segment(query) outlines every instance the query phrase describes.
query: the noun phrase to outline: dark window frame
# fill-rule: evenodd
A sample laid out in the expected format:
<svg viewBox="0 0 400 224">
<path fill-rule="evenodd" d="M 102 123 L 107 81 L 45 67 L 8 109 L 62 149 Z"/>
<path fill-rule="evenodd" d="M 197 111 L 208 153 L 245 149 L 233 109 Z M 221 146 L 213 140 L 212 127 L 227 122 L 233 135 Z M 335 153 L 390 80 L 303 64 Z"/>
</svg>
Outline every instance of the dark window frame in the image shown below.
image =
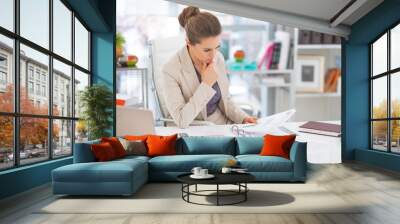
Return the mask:
<svg viewBox="0 0 400 224">
<path fill-rule="evenodd" d="M 369 149 L 374 151 L 378 151 L 390 153 L 395 154 L 400 154 L 400 152 L 392 152 L 392 139 L 391 133 L 392 129 L 391 125 L 392 121 L 399 121 L 400 117 L 392 117 L 391 104 L 391 80 L 392 76 L 400 71 L 400 67 L 391 69 L 391 50 L 392 52 L 391 43 L 391 30 L 399 25 L 400 25 L 400 21 L 393 24 L 368 44 L 369 48 L 369 111 Z M 377 79 L 382 77 L 386 77 L 387 93 L 387 104 L 386 106 L 387 114 L 386 118 L 373 118 L 373 81 Z M 373 72 L 373 44 L 378 40 L 386 34 L 387 36 L 387 64 L 386 71 L 382 73 L 374 75 Z M 378 121 L 387 121 L 386 127 L 387 125 L 386 151 L 380 150 L 374 148 L 373 135 L 373 122 Z"/>
<path fill-rule="evenodd" d="M 0 112 L 0 116 L 11 117 L 13 120 L 13 149 L 14 157 L 13 166 L 4 168 L 0 168 L 0 172 L 17 168 L 45 162 L 52 160 L 56 160 L 72 156 L 73 155 L 75 139 L 75 124 L 80 118 L 76 117 L 74 107 L 72 107 L 72 113 L 68 116 L 53 116 L 53 58 L 67 65 L 71 66 L 71 78 L 72 106 L 75 102 L 75 69 L 76 69 L 88 75 L 89 79 L 89 87 L 92 83 L 91 66 L 92 65 L 91 58 L 91 41 L 92 31 L 79 15 L 73 9 L 65 0 L 59 0 L 67 9 L 71 11 L 71 18 L 70 20 L 72 29 L 71 32 L 71 59 L 67 59 L 53 51 L 53 0 L 48 0 L 49 4 L 49 50 L 35 43 L 24 37 L 20 36 L 20 0 L 13 0 L 14 19 L 14 32 L 0 26 L 0 35 L 13 39 L 13 63 L 12 68 L 14 79 L 14 112 Z M 20 113 L 20 98 L 20 43 L 48 56 L 49 57 L 48 72 L 48 83 L 47 90 L 49 91 L 48 98 L 48 104 L 49 110 L 47 115 L 30 114 Z M 20 159 L 19 140 L 20 142 L 20 118 L 24 117 L 35 118 L 43 118 L 47 119 L 48 125 L 48 135 L 47 139 L 48 143 L 48 157 L 40 161 L 26 164 L 21 164 Z M 57 120 L 62 120 L 71 121 L 72 130 L 71 137 L 71 154 L 54 157 L 52 140 L 53 124 Z M 75 18 L 81 23 L 88 32 L 88 60 L 89 64 L 87 70 L 75 63 Z"/>
</svg>

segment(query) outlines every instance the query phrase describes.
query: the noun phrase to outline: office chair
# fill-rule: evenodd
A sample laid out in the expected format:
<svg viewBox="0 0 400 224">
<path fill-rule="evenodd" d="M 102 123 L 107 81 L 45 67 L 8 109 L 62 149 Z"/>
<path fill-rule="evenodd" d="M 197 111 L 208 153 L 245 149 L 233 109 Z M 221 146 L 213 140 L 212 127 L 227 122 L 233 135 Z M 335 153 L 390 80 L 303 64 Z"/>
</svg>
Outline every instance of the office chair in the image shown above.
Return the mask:
<svg viewBox="0 0 400 224">
<path fill-rule="evenodd" d="M 155 134 L 155 127 L 153 115 L 152 111 L 144 109 L 137 108 L 124 106 L 116 106 L 116 136 L 133 135 L 138 135 Z"/>
</svg>

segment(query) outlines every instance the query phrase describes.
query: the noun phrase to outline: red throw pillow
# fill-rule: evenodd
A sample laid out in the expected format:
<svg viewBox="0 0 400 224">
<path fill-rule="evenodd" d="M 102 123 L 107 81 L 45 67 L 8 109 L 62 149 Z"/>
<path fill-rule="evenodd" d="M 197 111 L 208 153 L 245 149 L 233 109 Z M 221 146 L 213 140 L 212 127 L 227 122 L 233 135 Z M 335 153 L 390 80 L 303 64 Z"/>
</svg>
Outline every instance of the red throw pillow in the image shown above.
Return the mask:
<svg viewBox="0 0 400 224">
<path fill-rule="evenodd" d="M 120 142 L 118 138 L 114 137 L 103 137 L 101 140 L 101 142 L 109 142 L 112 147 L 114 151 L 117 158 L 125 157 L 126 155 L 126 151 L 123 146 Z"/>
<path fill-rule="evenodd" d="M 117 155 L 116 157 L 115 152 L 111 144 L 107 142 L 103 142 L 98 144 L 93 144 L 91 145 L 91 149 L 97 161 L 103 162 L 104 161 L 109 161 L 117 158 Z"/>
<path fill-rule="evenodd" d="M 296 135 L 292 135 L 276 136 L 268 134 L 264 136 L 264 142 L 263 147 L 260 153 L 260 155 L 265 156 L 278 156 L 283 157 L 289 159 L 290 157 L 290 149 L 294 141 L 295 141 Z"/>
<path fill-rule="evenodd" d="M 148 136 L 146 141 L 148 149 L 148 156 L 155 157 L 153 156 L 170 155 L 175 155 L 176 153 L 176 146 L 177 134 L 170 136 L 162 136 L 152 135 Z"/>
</svg>

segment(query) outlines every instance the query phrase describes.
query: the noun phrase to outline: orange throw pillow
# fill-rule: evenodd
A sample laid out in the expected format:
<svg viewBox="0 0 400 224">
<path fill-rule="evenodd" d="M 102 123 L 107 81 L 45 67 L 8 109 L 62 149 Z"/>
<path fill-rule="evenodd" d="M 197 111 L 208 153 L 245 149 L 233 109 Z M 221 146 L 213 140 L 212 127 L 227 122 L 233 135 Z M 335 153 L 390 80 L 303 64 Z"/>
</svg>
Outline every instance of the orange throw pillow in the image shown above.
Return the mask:
<svg viewBox="0 0 400 224">
<path fill-rule="evenodd" d="M 149 135 L 133 136 L 135 135 L 128 135 L 124 136 L 125 139 L 131 141 L 136 141 L 140 140 L 141 141 L 146 142 L 147 139 Z"/>
<path fill-rule="evenodd" d="M 177 134 L 170 136 L 160 136 L 152 135 L 148 136 L 146 141 L 148 149 L 148 156 L 152 157 L 156 156 L 169 155 L 175 155 L 176 153 L 176 146 Z"/>
<path fill-rule="evenodd" d="M 103 162 L 104 161 L 109 161 L 117 158 L 117 155 L 116 157 L 115 152 L 111 144 L 107 142 L 103 142 L 98 144 L 93 144 L 91 145 L 91 149 L 97 161 Z"/>
<path fill-rule="evenodd" d="M 290 149 L 295 140 L 296 136 L 297 135 L 292 135 L 276 136 L 268 134 L 264 136 L 264 142 L 263 147 L 260 153 L 260 155 L 265 156 L 278 156 L 283 157 L 289 159 L 290 157 Z"/>
<path fill-rule="evenodd" d="M 123 146 L 120 142 L 118 138 L 114 137 L 103 137 L 101 140 L 101 142 L 108 142 L 112 147 L 114 151 L 117 158 L 125 157 L 126 155 L 126 151 Z"/>
</svg>

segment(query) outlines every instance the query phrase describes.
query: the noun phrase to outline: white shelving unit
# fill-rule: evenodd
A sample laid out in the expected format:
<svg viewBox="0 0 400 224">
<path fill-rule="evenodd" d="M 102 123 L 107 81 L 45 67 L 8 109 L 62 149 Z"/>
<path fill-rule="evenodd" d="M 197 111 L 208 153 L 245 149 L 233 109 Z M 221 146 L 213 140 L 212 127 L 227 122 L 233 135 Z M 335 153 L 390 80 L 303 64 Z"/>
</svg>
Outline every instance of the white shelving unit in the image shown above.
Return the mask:
<svg viewBox="0 0 400 224">
<path fill-rule="evenodd" d="M 298 98 L 314 98 L 318 97 L 316 98 L 323 97 L 339 97 L 342 95 L 339 93 L 297 93 L 296 96 Z"/>
<path fill-rule="evenodd" d="M 260 105 L 261 116 L 265 116 L 288 109 L 295 108 L 297 111 L 293 119 L 295 121 L 322 120 L 340 120 L 341 111 L 340 107 L 341 103 L 340 83 L 338 86 L 338 92 L 332 93 L 310 93 L 296 92 L 296 78 L 299 73 L 295 70 L 299 55 L 319 55 L 325 57 L 325 68 L 324 74 L 319 75 L 324 76 L 329 68 L 334 68 L 340 59 L 341 55 L 341 44 L 298 44 L 299 31 L 297 28 L 289 30 L 285 27 L 285 31 L 291 33 L 291 41 L 293 41 L 293 68 L 287 69 L 271 70 L 237 71 L 228 71 L 228 74 L 240 77 L 251 83 L 252 91 L 257 93 L 258 98 Z M 286 77 L 284 82 L 279 82 L 279 77 Z M 241 30 L 245 30 L 243 27 Z"/>
<path fill-rule="evenodd" d="M 341 78 L 338 82 L 337 92 L 331 93 L 310 93 L 296 92 L 295 96 L 296 108 L 295 121 L 322 120 L 320 121 L 333 120 L 340 120 L 341 116 Z M 325 57 L 325 68 L 324 74 L 320 74 L 323 78 L 329 68 L 337 67 L 337 61 L 341 56 L 341 44 L 296 44 L 295 55 L 295 62 L 297 62 L 297 56 L 302 55 L 319 55 Z M 295 38 L 297 43 L 299 30 L 295 29 Z M 298 75 L 297 70 L 294 75 Z"/>
<path fill-rule="evenodd" d="M 302 50 L 313 49 L 321 50 L 326 49 L 341 49 L 341 45 L 339 44 L 299 44 L 297 45 L 298 49 Z"/>
<path fill-rule="evenodd" d="M 147 68 L 139 68 L 131 67 L 133 68 L 125 67 L 118 67 L 116 71 L 117 75 L 117 97 L 125 100 L 126 101 L 125 105 L 127 106 L 141 108 L 148 108 L 148 85 Z"/>
<path fill-rule="evenodd" d="M 265 70 L 243 71 L 228 71 L 228 74 L 233 75 L 239 75 L 242 77 L 246 76 L 249 77 L 255 77 L 256 79 L 252 81 L 256 84 L 251 87 L 259 87 L 260 104 L 260 108 L 261 116 L 264 117 L 277 112 L 295 107 L 295 83 L 291 80 L 294 80 L 294 69 L 284 69 L 282 70 Z M 288 100 L 284 101 L 288 103 L 285 105 L 281 105 L 283 101 L 277 100 L 272 103 L 269 102 L 271 94 L 275 95 L 275 100 L 278 93 L 281 90 L 288 93 Z M 287 82 L 283 81 L 278 83 L 271 80 L 271 75 L 278 75 L 287 76 L 289 81 Z"/>
</svg>

